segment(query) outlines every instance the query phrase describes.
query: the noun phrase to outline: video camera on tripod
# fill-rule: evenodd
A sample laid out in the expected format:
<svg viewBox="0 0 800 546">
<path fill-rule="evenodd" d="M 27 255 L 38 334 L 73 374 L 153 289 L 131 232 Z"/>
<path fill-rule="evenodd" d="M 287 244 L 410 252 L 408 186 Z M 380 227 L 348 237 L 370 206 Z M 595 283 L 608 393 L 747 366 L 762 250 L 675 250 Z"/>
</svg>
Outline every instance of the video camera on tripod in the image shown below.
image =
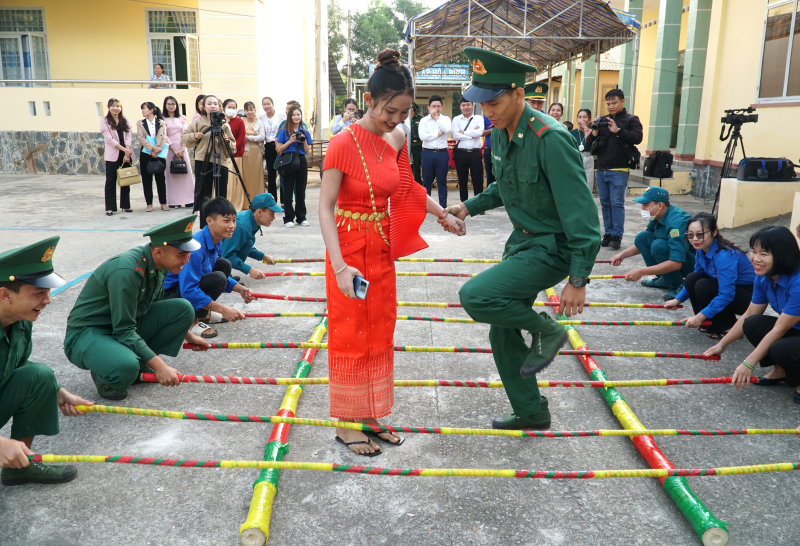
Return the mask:
<svg viewBox="0 0 800 546">
<path fill-rule="evenodd" d="M 224 112 L 214 111 L 209 113 L 209 119 L 211 123 L 211 127 L 212 129 L 216 128 L 221 129 L 226 121 Z"/>
<path fill-rule="evenodd" d="M 751 114 L 756 110 L 752 106 L 744 109 L 740 109 L 724 110 L 726 116 L 722 117 L 721 121 L 723 124 L 723 133 L 725 124 L 733 126 L 738 125 L 740 126 L 745 123 L 754 123 L 758 122 L 758 114 Z"/>
<path fill-rule="evenodd" d="M 741 128 L 744 123 L 756 123 L 758 120 L 758 115 L 753 113 L 756 108 L 748 107 L 749 108 L 724 110 L 725 116 L 721 118 L 722 126 L 720 134 L 720 141 L 725 141 L 730 139 L 725 149 L 725 157 L 722 168 L 721 175 L 722 179 L 730 177 L 735 154 L 738 143 L 741 142 L 742 149 L 744 157 L 747 157 L 744 147 L 743 138 L 741 134 Z M 711 212 L 713 215 L 718 203 L 722 184 L 721 183 L 716 193 L 714 204 Z M 727 133 L 725 133 L 726 125 L 729 125 Z"/>
</svg>

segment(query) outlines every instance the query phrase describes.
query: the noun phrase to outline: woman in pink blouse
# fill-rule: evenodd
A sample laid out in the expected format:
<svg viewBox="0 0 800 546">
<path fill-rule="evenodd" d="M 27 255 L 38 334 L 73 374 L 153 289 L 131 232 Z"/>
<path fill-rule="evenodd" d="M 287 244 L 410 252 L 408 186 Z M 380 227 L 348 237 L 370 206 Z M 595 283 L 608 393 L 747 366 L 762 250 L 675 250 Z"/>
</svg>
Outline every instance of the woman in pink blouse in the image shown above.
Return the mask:
<svg viewBox="0 0 800 546">
<path fill-rule="evenodd" d="M 194 197 L 194 179 L 187 149 L 181 144 L 181 137 L 188 124 L 185 116 L 180 114 L 177 101 L 173 96 L 167 96 L 163 104 L 163 114 L 169 148 L 166 166 L 166 181 L 167 203 L 172 208 L 179 208 L 182 204 L 189 208 L 193 207 Z M 184 160 L 188 171 L 184 174 L 173 174 L 170 170 L 171 163 L 175 159 Z"/>
<path fill-rule="evenodd" d="M 131 163 L 133 152 L 131 127 L 127 119 L 123 116 L 121 103 L 116 99 L 112 98 L 107 102 L 108 114 L 100 120 L 100 131 L 103 135 L 105 144 L 104 156 L 106 177 L 105 188 L 105 203 L 106 215 L 110 216 L 117 211 L 116 196 L 116 189 L 117 185 L 116 172 L 124 163 Z M 130 203 L 130 186 L 122 186 L 120 190 L 120 207 L 125 212 L 131 212 Z"/>
</svg>

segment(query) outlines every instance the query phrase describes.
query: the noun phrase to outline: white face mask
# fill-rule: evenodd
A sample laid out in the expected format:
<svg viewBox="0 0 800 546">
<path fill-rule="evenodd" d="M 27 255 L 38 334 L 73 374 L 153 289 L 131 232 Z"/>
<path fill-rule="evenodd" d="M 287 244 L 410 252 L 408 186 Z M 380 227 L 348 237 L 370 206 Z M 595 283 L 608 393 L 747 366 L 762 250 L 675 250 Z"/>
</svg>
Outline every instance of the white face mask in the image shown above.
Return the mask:
<svg viewBox="0 0 800 546">
<path fill-rule="evenodd" d="M 653 206 L 653 209 L 647 210 L 640 210 L 640 213 L 643 219 L 650 220 L 651 218 L 651 212 L 657 208 Z M 660 208 L 660 203 L 659 206 Z"/>
<path fill-rule="evenodd" d="M 231 118 L 236 116 L 237 114 L 236 110 L 232 109 L 226 109 L 225 112 L 226 115 Z"/>
</svg>

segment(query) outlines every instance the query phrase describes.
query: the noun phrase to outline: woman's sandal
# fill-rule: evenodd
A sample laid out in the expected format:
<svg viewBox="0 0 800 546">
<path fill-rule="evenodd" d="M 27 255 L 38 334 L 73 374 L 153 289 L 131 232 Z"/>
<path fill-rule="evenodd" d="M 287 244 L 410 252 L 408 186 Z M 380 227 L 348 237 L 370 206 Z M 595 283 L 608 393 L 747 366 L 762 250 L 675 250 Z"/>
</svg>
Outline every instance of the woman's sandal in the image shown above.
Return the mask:
<svg viewBox="0 0 800 546">
<path fill-rule="evenodd" d="M 218 336 L 218 332 L 206 324 L 202 322 L 198 322 L 190 331 L 192 334 L 197 335 L 204 339 L 209 339 Z"/>
<path fill-rule="evenodd" d="M 712 339 L 719 340 L 725 337 L 729 332 L 729 330 L 727 331 L 718 333 L 714 332 L 709 332 L 708 331 L 707 336 Z"/>
<path fill-rule="evenodd" d="M 384 438 L 379 435 L 384 434 L 390 435 L 392 433 L 388 432 L 382 432 L 364 431 L 364 434 L 369 438 L 375 440 L 379 440 L 393 446 L 399 446 L 403 444 L 406 438 L 400 435 L 399 441 L 394 441 Z"/>
<path fill-rule="evenodd" d="M 334 440 L 348 447 L 351 452 L 357 455 L 369 457 L 374 457 L 380 455 L 382 452 L 378 446 L 373 444 L 369 438 L 365 441 L 346 442 L 337 435 Z M 353 450 L 348 446 L 357 445 L 360 444 L 365 444 L 377 450 L 375 452 L 369 453 L 358 453 Z"/>
</svg>

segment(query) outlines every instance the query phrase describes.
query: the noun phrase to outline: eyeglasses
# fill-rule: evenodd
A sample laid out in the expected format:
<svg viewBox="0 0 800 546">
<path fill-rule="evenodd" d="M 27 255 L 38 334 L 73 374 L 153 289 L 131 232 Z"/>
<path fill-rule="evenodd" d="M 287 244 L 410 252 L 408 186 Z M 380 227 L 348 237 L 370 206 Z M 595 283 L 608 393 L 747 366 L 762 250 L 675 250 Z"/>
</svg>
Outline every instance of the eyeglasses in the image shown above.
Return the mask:
<svg viewBox="0 0 800 546">
<path fill-rule="evenodd" d="M 687 240 L 691 240 L 696 239 L 701 240 L 703 239 L 705 234 L 710 232 L 708 231 L 704 231 L 696 233 L 688 232 L 687 232 L 683 235 L 685 236 Z"/>
</svg>

